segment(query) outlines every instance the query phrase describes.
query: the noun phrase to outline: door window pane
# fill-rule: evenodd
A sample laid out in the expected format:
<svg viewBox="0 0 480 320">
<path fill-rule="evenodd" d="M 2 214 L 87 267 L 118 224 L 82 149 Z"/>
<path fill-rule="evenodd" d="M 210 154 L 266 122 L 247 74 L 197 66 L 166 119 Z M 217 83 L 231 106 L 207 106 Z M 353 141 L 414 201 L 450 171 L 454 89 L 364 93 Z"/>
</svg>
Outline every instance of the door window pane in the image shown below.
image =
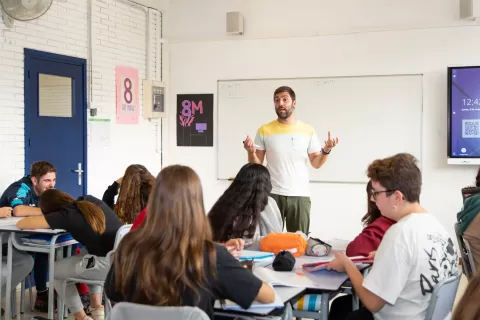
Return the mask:
<svg viewBox="0 0 480 320">
<path fill-rule="evenodd" d="M 39 74 L 39 116 L 56 117 L 72 117 L 72 78 L 43 74 Z"/>
</svg>

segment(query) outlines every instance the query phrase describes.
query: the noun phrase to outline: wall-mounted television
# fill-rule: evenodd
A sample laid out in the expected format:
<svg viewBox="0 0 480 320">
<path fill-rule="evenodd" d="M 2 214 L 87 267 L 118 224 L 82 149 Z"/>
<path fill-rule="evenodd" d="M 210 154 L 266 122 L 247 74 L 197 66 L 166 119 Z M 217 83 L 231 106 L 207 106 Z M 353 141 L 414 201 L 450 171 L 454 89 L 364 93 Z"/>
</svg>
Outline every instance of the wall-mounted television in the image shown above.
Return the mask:
<svg viewBox="0 0 480 320">
<path fill-rule="evenodd" d="M 461 67 L 449 67 L 448 72 L 448 164 L 476 165 L 480 164 L 480 66 L 463 66 Z"/>
</svg>

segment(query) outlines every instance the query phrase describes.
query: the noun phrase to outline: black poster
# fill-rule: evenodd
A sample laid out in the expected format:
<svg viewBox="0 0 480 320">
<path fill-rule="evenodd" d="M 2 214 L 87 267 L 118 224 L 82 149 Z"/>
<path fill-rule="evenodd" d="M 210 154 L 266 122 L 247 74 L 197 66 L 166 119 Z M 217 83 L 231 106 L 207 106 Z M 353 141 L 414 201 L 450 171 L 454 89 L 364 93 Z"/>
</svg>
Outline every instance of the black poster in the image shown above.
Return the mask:
<svg viewBox="0 0 480 320">
<path fill-rule="evenodd" d="M 213 146 L 213 104 L 214 94 L 179 94 L 177 97 L 177 112 L 176 116 L 177 122 L 177 146 L 190 146 L 209 147 Z"/>
</svg>

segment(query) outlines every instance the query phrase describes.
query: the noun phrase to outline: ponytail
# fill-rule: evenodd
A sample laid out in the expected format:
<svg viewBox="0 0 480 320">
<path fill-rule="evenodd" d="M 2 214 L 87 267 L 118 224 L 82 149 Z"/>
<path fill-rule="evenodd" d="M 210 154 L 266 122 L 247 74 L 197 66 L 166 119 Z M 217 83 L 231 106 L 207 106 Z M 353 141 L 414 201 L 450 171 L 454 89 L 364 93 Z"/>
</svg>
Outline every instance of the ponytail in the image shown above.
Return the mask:
<svg viewBox="0 0 480 320">
<path fill-rule="evenodd" d="M 98 206 L 88 201 L 83 200 L 79 201 L 74 201 L 75 206 L 80 210 L 87 221 L 94 231 L 99 234 L 103 234 L 105 232 L 106 226 L 105 216 L 102 210 Z"/>
</svg>

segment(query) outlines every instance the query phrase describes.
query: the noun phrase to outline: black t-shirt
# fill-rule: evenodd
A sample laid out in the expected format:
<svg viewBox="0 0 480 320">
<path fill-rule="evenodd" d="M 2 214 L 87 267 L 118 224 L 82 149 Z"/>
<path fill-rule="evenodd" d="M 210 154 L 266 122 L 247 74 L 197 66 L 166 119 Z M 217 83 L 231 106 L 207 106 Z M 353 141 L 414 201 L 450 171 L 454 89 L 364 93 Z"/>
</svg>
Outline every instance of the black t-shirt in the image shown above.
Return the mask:
<svg viewBox="0 0 480 320">
<path fill-rule="evenodd" d="M 210 265 L 207 250 L 204 255 L 206 276 L 207 280 L 206 289 L 199 288 L 200 299 L 196 302 L 198 298 L 190 288 L 185 289 L 182 296 L 182 306 L 195 306 L 205 311 L 210 318 L 213 319 L 213 308 L 215 300 L 220 299 L 228 299 L 236 303 L 246 309 L 250 306 L 257 296 L 262 285 L 262 281 L 252 274 L 252 272 L 242 266 L 223 246 L 215 244 L 216 254 L 216 266 L 215 277 L 210 272 Z M 127 302 L 142 303 L 142 301 L 133 301 L 134 290 L 136 286 L 135 279 L 131 282 L 130 291 L 125 298 L 120 292 L 115 291 L 115 282 L 114 266 L 113 264 L 107 276 L 105 284 L 105 291 L 110 300 L 117 302 Z M 172 280 L 171 285 L 176 285 Z M 164 275 L 158 274 L 159 278 Z"/>
<path fill-rule="evenodd" d="M 102 201 L 90 195 L 77 198 L 80 200 L 86 200 L 96 205 L 101 208 L 105 216 L 106 226 L 105 232 L 101 234 L 96 233 L 89 224 L 80 210 L 74 204 L 64 207 L 60 210 L 49 214 L 44 215 L 47 222 L 52 229 L 64 229 L 71 234 L 73 238 L 85 246 L 89 253 L 101 257 L 105 257 L 109 251 L 113 249 L 117 231 L 122 225 L 115 213 Z"/>
</svg>

